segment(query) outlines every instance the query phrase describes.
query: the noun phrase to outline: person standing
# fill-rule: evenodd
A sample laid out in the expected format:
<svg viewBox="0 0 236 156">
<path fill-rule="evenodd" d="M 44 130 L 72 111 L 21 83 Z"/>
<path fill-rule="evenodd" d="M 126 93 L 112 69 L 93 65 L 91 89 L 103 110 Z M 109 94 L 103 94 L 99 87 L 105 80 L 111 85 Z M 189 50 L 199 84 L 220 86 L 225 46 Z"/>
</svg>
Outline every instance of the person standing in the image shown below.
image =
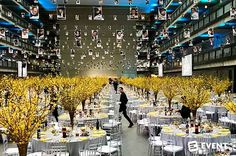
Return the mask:
<svg viewBox="0 0 236 156">
<path fill-rule="evenodd" d="M 128 101 L 127 97 L 124 91 L 123 87 L 119 87 L 120 95 L 120 102 L 121 102 L 119 110 L 120 114 L 122 112 L 125 118 L 128 120 L 129 124 L 128 128 L 131 128 L 133 125 L 133 123 L 127 114 L 126 108 L 127 109 L 126 105 Z"/>
<path fill-rule="evenodd" d="M 119 86 L 118 82 L 119 81 L 115 78 L 113 82 L 114 89 L 117 95 L 118 84 Z"/>
</svg>

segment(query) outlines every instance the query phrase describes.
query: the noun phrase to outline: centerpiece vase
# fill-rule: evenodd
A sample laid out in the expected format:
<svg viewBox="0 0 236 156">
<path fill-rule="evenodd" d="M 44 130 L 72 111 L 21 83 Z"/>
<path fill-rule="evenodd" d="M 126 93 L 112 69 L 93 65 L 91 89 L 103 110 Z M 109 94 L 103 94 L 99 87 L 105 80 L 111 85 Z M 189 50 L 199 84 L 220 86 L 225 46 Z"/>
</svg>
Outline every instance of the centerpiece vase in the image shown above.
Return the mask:
<svg viewBox="0 0 236 156">
<path fill-rule="evenodd" d="M 86 110 L 85 109 L 85 100 L 83 100 L 82 103 L 82 111 Z"/>
<path fill-rule="evenodd" d="M 172 109 L 171 104 L 172 99 L 168 99 L 167 102 L 168 100 L 168 107 L 170 111 Z"/>
<path fill-rule="evenodd" d="M 74 121 L 75 111 L 71 111 L 69 112 L 70 122 L 72 129 L 74 128 Z"/>
<path fill-rule="evenodd" d="M 197 113 L 197 109 L 193 110 L 191 110 L 193 117 L 194 122 L 196 119 Z"/>
<path fill-rule="evenodd" d="M 28 143 L 23 143 L 25 144 L 17 144 L 18 149 L 19 153 L 19 156 L 27 156 L 27 151 Z"/>
</svg>

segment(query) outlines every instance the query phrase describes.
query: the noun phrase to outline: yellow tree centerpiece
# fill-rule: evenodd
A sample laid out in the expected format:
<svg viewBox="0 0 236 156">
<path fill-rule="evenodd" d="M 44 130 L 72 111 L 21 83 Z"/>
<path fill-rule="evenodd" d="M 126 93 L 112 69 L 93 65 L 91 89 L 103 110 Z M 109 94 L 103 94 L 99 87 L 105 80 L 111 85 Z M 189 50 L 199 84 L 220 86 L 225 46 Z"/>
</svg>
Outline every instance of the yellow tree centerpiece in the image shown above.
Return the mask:
<svg viewBox="0 0 236 156">
<path fill-rule="evenodd" d="M 79 80 L 75 78 L 69 79 L 71 78 L 60 78 L 58 82 L 60 85 L 60 94 L 59 92 L 61 104 L 66 111 L 68 111 L 69 114 L 71 127 L 73 128 L 74 124 L 74 118 L 76 113 L 76 109 L 80 103 L 79 94 L 78 95 L 79 85 Z"/>
<path fill-rule="evenodd" d="M 12 141 L 16 143 L 19 150 L 19 156 L 27 156 L 27 148 L 29 140 L 31 139 L 33 135 L 41 125 L 41 123 L 45 121 L 47 116 L 49 113 L 49 97 L 45 97 L 48 99 L 43 99 L 39 97 L 35 90 L 31 89 L 31 93 L 29 96 L 28 91 L 29 87 L 28 86 L 28 82 L 32 80 L 13 80 L 13 84 L 10 89 L 10 94 L 7 105 L 2 107 L 0 110 L 0 125 L 7 129 L 6 133 Z"/>
<path fill-rule="evenodd" d="M 163 79 L 161 85 L 161 89 L 163 92 L 163 93 L 167 99 L 169 108 L 171 111 L 171 103 L 173 98 L 178 95 L 178 89 L 177 85 L 178 87 L 177 83 L 179 82 L 180 78 L 176 77 L 167 77 Z"/>
<path fill-rule="evenodd" d="M 208 84 L 209 82 L 212 89 L 218 96 L 219 97 L 226 91 L 231 84 L 231 82 L 227 79 L 221 79 L 214 77 L 210 77 L 208 80 Z"/>
<path fill-rule="evenodd" d="M 196 113 L 198 108 L 199 108 L 204 104 L 208 102 L 209 102 L 210 96 L 210 91 L 207 86 L 207 85 L 203 78 L 197 77 L 193 78 L 189 78 L 183 79 L 181 83 L 178 86 L 179 91 L 182 98 L 182 103 L 191 110 L 194 118 L 196 118 Z"/>
<path fill-rule="evenodd" d="M 232 102 L 229 102 L 225 104 L 225 108 L 231 113 L 235 115 L 236 115 L 236 103 Z"/>
<path fill-rule="evenodd" d="M 157 101 L 157 96 L 161 88 L 162 79 L 160 78 L 153 78 L 153 76 L 150 80 L 150 91 L 151 89 L 154 93 L 154 100 L 156 104 Z"/>
</svg>

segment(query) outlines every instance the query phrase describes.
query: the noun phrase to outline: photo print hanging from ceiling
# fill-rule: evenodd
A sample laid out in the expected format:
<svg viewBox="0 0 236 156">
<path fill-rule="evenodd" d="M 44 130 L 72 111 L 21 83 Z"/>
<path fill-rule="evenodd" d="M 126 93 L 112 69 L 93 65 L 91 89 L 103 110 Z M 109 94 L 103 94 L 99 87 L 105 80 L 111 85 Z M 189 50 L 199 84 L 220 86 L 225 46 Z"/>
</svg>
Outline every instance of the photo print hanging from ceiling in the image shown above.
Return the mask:
<svg viewBox="0 0 236 156">
<path fill-rule="evenodd" d="M 37 6 L 30 6 L 30 19 L 39 19 L 39 7 Z"/>
<path fill-rule="evenodd" d="M 236 36 L 236 27 L 234 27 L 232 28 L 233 34 L 233 36 Z"/>
<path fill-rule="evenodd" d="M 102 43 L 100 39 L 98 39 L 97 42 L 97 47 L 100 48 L 102 47 Z"/>
<path fill-rule="evenodd" d="M 81 30 L 75 29 L 74 33 L 75 43 L 76 41 L 76 46 L 81 48 L 82 46 L 81 38 L 82 40 L 81 35 Z"/>
<path fill-rule="evenodd" d="M 98 39 L 98 30 L 93 30 L 91 31 L 92 41 L 97 41 Z"/>
<path fill-rule="evenodd" d="M 114 0 L 114 4 L 117 5 L 119 4 L 119 0 Z"/>
<path fill-rule="evenodd" d="M 128 20 L 138 20 L 139 19 L 138 8 L 136 7 L 130 7 L 130 14 L 128 16 Z"/>
<path fill-rule="evenodd" d="M 77 22 L 80 18 L 80 16 L 79 15 L 75 15 L 75 19 Z"/>
<path fill-rule="evenodd" d="M 208 37 L 214 37 L 214 29 L 212 28 L 208 28 Z"/>
<path fill-rule="evenodd" d="M 64 6 L 58 6 L 57 9 L 57 19 L 60 20 L 66 20 L 66 7 Z"/>
<path fill-rule="evenodd" d="M 198 20 L 199 18 L 199 11 L 197 7 L 193 7 L 192 9 L 191 7 L 191 20 Z"/>
<path fill-rule="evenodd" d="M 80 0 L 76 0 L 75 2 L 78 6 L 80 4 Z"/>
<path fill-rule="evenodd" d="M 124 37 L 124 34 L 123 30 L 117 30 L 116 33 L 116 39 L 117 43 L 122 42 Z"/>
<path fill-rule="evenodd" d="M 104 20 L 104 17 L 102 7 L 94 7 L 93 10 L 93 20 Z"/>
<path fill-rule="evenodd" d="M 142 41 L 147 41 L 149 39 L 149 35 L 148 30 L 143 30 L 142 33 Z"/>
<path fill-rule="evenodd" d="M 158 8 L 158 20 L 166 20 L 167 18 L 167 13 L 165 8 Z"/>
<path fill-rule="evenodd" d="M 230 10 L 230 17 L 235 18 L 236 18 L 236 7 L 232 7 Z"/>
<path fill-rule="evenodd" d="M 23 28 L 21 34 L 22 39 L 28 39 L 29 35 L 29 29 L 27 28 Z"/>
<path fill-rule="evenodd" d="M 189 28 L 185 28 L 184 31 L 184 36 L 183 34 L 184 38 L 190 38 L 190 29 Z"/>
<path fill-rule="evenodd" d="M 42 27 L 41 29 L 37 29 L 37 37 L 39 40 L 43 40 L 44 38 L 44 33 L 45 35 L 44 30 Z"/>
<path fill-rule="evenodd" d="M 5 39 L 6 35 L 6 32 L 4 28 L 0 28 L 0 39 Z"/>
<path fill-rule="evenodd" d="M 160 6 L 164 5 L 164 0 L 157 0 L 158 2 L 159 7 Z"/>
</svg>

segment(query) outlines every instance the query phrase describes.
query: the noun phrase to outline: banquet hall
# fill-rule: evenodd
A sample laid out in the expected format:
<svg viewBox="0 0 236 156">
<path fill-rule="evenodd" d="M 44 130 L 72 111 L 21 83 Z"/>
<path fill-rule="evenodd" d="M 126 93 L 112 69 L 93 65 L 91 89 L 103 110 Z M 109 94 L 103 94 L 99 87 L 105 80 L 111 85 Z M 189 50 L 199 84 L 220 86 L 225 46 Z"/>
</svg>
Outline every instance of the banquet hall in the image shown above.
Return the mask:
<svg viewBox="0 0 236 156">
<path fill-rule="evenodd" d="M 236 156 L 236 27 L 236 0 L 0 0 L 0 156 Z"/>
</svg>

